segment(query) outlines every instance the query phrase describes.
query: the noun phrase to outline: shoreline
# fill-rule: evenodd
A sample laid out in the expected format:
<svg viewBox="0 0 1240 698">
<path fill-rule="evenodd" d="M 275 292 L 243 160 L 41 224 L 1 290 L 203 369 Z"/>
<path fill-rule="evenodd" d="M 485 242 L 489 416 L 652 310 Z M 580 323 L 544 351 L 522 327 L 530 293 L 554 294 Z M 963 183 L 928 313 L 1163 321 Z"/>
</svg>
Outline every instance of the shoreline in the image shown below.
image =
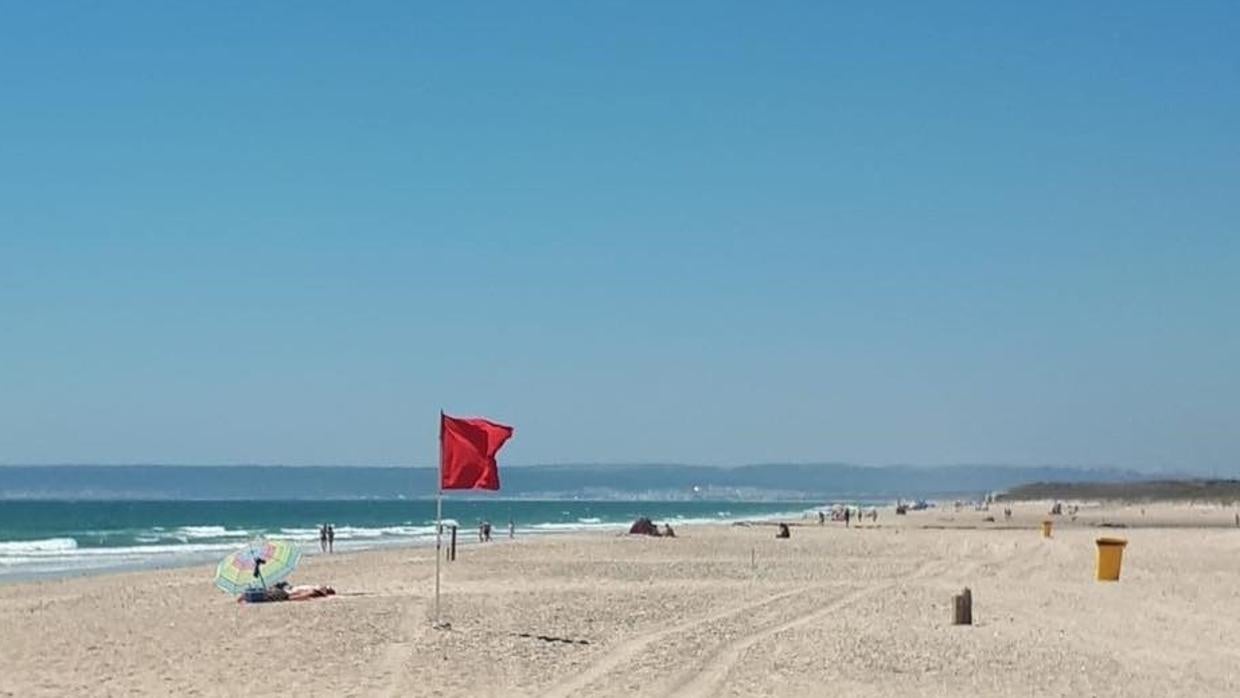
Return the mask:
<svg viewBox="0 0 1240 698">
<path fill-rule="evenodd" d="M 221 544 L 221 551 L 190 551 L 180 554 L 170 554 L 166 558 L 137 562 L 119 562 L 115 564 L 52 570 L 16 570 L 0 574 L 0 586 L 33 582 L 83 578 L 150 571 L 182 569 L 208 565 L 212 567 L 231 549 L 242 547 L 243 540 L 234 544 Z M 458 536 L 458 549 L 481 545 L 507 544 L 537 540 L 542 538 L 581 535 L 623 535 L 630 524 L 614 523 L 601 523 L 578 528 L 518 530 L 518 535 L 510 540 L 504 530 L 494 534 L 491 543 L 478 542 L 475 535 Z M 367 543 L 354 541 L 349 545 L 338 545 L 335 553 L 324 553 L 309 544 L 301 544 L 303 559 L 312 559 L 318 557 L 337 557 L 389 550 L 433 549 L 436 543 L 434 537 L 424 538 L 419 537 Z M 729 526 L 744 523 L 738 520 L 706 523 L 677 524 L 677 526 Z M 754 525 L 765 525 L 769 519 L 752 519 Z M 445 533 L 443 545 L 445 549 L 449 546 L 449 534 Z"/>
<path fill-rule="evenodd" d="M 967 530 L 986 531 L 1036 530 L 1043 520 L 1053 520 L 1056 530 L 1091 529 L 1102 535 L 1144 530 L 1215 530 L 1240 528 L 1236 521 L 1240 507 L 1214 502 L 1157 501 L 1139 503 L 1074 500 L 1057 500 L 1068 506 L 1082 507 L 1075 516 L 1038 514 L 1039 509 L 1048 510 L 1055 500 L 1027 500 L 1018 502 L 995 502 L 988 511 L 964 505 L 958 511 L 949 503 L 896 516 L 894 506 L 874 507 L 879 513 L 878 523 L 852 521 L 852 528 L 867 529 L 892 528 L 931 531 Z M 235 544 L 220 544 L 221 551 L 190 551 L 167 558 L 102 566 L 55 570 L 12 571 L 0 575 L 0 587 L 20 584 L 212 566 L 231 548 L 242 545 L 240 540 Z M 304 559 L 350 556 L 380 551 L 430 549 L 436 545 L 432 536 L 383 541 L 363 539 L 343 542 L 333 554 L 319 552 L 312 543 L 301 542 Z M 493 543 L 527 542 L 552 537 L 622 534 L 629 524 L 617 522 L 569 525 L 565 528 L 519 528 L 515 539 L 509 539 L 503 529 L 495 533 Z M 772 527 L 781 521 L 793 528 L 818 528 L 808 509 L 801 511 L 706 522 L 678 523 L 676 528 L 719 527 Z M 476 540 L 470 528 L 470 535 L 458 536 L 458 548 L 486 545 Z M 1001 519 L 1004 506 L 1018 507 L 1017 520 L 1010 522 Z M 840 526 L 839 522 L 827 521 L 827 527 Z M 444 547 L 450 545 L 445 532 Z"/>
</svg>

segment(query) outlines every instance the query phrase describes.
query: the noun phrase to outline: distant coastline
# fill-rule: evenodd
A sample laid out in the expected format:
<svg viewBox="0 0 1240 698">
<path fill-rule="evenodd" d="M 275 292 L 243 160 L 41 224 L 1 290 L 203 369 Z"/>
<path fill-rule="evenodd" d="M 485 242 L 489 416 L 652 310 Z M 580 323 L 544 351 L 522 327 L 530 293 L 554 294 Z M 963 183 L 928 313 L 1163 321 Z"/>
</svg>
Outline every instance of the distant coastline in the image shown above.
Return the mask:
<svg viewBox="0 0 1240 698">
<path fill-rule="evenodd" d="M 915 466 L 862 466 L 839 464 L 769 464 L 728 467 L 645 464 L 641 465 L 542 465 L 506 467 L 501 471 L 501 491 L 495 495 L 484 493 L 453 494 L 455 498 L 468 497 L 518 499 L 574 499 L 644 501 L 818 501 L 826 499 L 979 498 L 990 492 L 1011 491 L 1027 483 L 1131 483 L 1151 477 L 1131 470 L 987 465 Z M 227 501 L 280 498 L 290 500 L 416 500 L 435 496 L 436 470 L 422 467 L 119 465 L 0 465 L 0 500 L 218 500 Z"/>
<path fill-rule="evenodd" d="M 1186 478 L 1182 479 L 1154 479 L 1131 482 L 1037 482 L 1016 486 L 999 496 L 999 500 L 1018 501 L 1047 500 L 1051 499 L 1129 502 L 1174 501 L 1234 503 L 1240 501 L 1240 479 L 1204 479 Z"/>
</svg>

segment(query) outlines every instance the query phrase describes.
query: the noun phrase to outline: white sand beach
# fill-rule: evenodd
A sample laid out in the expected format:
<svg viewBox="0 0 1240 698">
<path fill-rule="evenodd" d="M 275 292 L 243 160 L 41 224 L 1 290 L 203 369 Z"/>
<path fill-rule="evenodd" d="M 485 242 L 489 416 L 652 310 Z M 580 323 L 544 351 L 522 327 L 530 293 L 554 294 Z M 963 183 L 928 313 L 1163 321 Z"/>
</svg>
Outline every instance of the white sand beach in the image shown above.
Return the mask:
<svg viewBox="0 0 1240 698">
<path fill-rule="evenodd" d="M 940 696 L 1223 696 L 1240 694 L 1240 537 L 1229 506 L 1083 507 L 1075 520 L 1058 516 L 1053 538 L 1043 540 L 1036 529 L 1046 506 L 1023 503 L 1006 523 L 999 504 L 989 512 L 930 510 L 897 517 L 885 509 L 876 524 L 854 528 L 797 521 L 790 540 L 776 540 L 771 526 L 686 526 L 674 540 L 597 534 L 554 536 L 465 547 L 444 570 L 443 612 L 451 630 L 431 629 L 434 550 L 404 549 L 307 558 L 293 581 L 332 584 L 342 595 L 325 600 L 244 607 L 211 586 L 211 568 L 196 567 L 0 586 L 0 696 L 118 695 L 499 696 L 767 696 L 871 695 Z M 1095 537 L 1120 536 L 1129 541 L 1119 583 L 1094 581 Z M 974 592 L 974 626 L 951 626 L 951 597 L 967 585 Z M 584 642 L 545 641 L 536 635 Z"/>
</svg>

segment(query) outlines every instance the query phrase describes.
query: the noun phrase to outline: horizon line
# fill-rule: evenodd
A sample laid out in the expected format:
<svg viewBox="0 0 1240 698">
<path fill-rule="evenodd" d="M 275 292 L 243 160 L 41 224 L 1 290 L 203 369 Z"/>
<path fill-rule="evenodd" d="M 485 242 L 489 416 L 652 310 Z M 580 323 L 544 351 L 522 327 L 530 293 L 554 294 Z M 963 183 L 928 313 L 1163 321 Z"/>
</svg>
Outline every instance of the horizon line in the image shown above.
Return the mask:
<svg viewBox="0 0 1240 698">
<path fill-rule="evenodd" d="M 592 462 L 504 463 L 503 468 L 568 468 L 572 467 L 619 468 L 658 467 L 720 469 L 760 468 L 767 467 L 822 467 L 876 469 L 912 468 L 918 469 L 979 468 L 1063 469 L 1089 471 L 1126 471 L 1147 474 L 1172 474 L 1183 475 L 1194 471 L 1183 467 L 1143 467 L 1108 464 L 1075 464 L 1053 463 L 1028 464 L 995 462 L 933 463 L 892 463 L 880 464 L 852 463 L 840 461 L 778 461 L 732 464 L 711 464 L 649 461 L 643 462 L 624 462 L 590 461 Z M 204 463 L 144 462 L 134 463 L 112 462 L 43 462 L 35 463 L 1 462 L 0 468 L 54 468 L 59 467 L 108 468 L 134 467 L 169 468 L 343 468 L 392 470 L 401 469 L 418 469 L 433 470 L 436 466 L 432 464 L 300 464 L 278 463 Z M 1218 469 L 1213 470 L 1216 478 Z"/>
</svg>

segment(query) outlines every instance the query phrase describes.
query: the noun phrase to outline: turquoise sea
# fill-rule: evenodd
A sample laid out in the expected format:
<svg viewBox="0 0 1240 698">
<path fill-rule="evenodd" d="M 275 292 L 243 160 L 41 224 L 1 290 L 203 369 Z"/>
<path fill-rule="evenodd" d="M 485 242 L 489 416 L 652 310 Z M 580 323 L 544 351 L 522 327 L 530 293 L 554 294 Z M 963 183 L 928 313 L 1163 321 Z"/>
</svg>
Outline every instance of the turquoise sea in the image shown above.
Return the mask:
<svg viewBox="0 0 1240 698">
<path fill-rule="evenodd" d="M 331 501 L 44 501 L 0 500 L 0 581 L 91 573 L 113 570 L 183 565 L 219 558 L 253 536 L 262 535 L 299 541 L 306 555 L 319 553 L 318 526 L 330 522 L 335 528 L 337 549 L 353 550 L 393 545 L 422 545 L 434 542 L 435 500 Z M 444 515 L 472 534 L 483 519 L 492 522 L 495 537 L 506 537 L 508 522 L 513 520 L 518 537 L 588 530 L 624 530 L 638 516 L 648 516 L 658 523 L 685 524 L 779 517 L 799 517 L 807 510 L 806 502 L 608 501 L 454 500 L 444 501 Z"/>
</svg>

